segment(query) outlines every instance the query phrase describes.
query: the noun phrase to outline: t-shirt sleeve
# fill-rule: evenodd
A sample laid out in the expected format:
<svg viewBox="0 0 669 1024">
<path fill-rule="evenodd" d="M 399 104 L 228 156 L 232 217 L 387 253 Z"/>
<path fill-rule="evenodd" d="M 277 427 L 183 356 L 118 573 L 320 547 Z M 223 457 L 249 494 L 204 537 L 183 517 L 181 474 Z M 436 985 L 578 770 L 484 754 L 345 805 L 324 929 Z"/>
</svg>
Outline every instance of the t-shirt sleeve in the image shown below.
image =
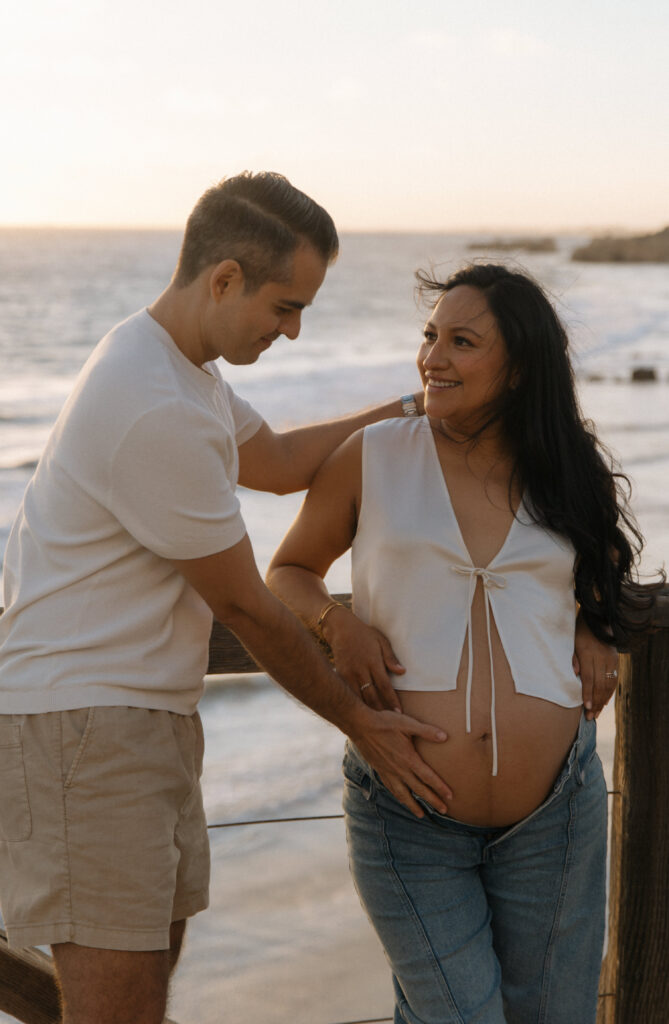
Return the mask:
<svg viewBox="0 0 669 1024">
<path fill-rule="evenodd" d="M 242 539 L 246 533 L 238 500 L 234 492 L 237 476 L 237 439 L 216 417 L 204 415 L 198 408 L 174 402 L 152 409 L 135 422 L 118 445 L 110 466 L 108 506 L 123 527 L 143 546 L 164 558 L 182 559 L 203 557 L 231 547 Z M 251 417 L 243 414 L 243 429 L 249 429 Z"/>
<path fill-rule="evenodd" d="M 219 376 L 223 402 L 227 404 L 231 412 L 234 423 L 236 445 L 240 446 L 254 436 L 264 421 L 260 413 L 256 411 L 250 403 L 236 394 L 232 387 Z"/>
</svg>

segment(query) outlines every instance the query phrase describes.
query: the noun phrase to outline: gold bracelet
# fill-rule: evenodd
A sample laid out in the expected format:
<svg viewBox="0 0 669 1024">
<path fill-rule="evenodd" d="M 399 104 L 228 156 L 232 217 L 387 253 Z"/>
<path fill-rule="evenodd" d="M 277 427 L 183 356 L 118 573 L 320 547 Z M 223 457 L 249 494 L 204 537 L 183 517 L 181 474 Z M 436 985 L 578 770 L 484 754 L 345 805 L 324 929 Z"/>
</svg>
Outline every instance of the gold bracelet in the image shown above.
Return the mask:
<svg viewBox="0 0 669 1024">
<path fill-rule="evenodd" d="M 316 623 L 316 631 L 322 635 L 322 627 L 326 618 L 333 609 L 337 607 L 346 607 L 342 603 L 336 600 L 331 600 L 322 611 Z"/>
</svg>

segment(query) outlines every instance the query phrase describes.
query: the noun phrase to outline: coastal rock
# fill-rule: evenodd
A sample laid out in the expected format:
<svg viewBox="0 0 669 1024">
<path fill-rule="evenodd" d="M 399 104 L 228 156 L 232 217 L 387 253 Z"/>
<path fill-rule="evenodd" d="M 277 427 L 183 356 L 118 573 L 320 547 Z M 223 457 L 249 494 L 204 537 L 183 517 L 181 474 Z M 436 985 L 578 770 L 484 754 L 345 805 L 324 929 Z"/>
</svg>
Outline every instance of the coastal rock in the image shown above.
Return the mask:
<svg viewBox="0 0 669 1024">
<path fill-rule="evenodd" d="M 475 240 L 466 247 L 470 250 L 522 251 L 531 252 L 556 252 L 556 244 L 554 238 L 529 236 L 516 238 L 494 238 L 490 240 Z"/>
<path fill-rule="evenodd" d="M 572 253 L 572 260 L 594 262 L 669 262 L 669 226 L 656 233 L 637 236 L 606 236 L 594 239 L 586 245 L 578 248 Z"/>
<path fill-rule="evenodd" d="M 641 366 L 633 369 L 631 373 L 631 380 L 634 382 L 654 382 L 658 380 L 656 369 L 651 366 Z"/>
</svg>

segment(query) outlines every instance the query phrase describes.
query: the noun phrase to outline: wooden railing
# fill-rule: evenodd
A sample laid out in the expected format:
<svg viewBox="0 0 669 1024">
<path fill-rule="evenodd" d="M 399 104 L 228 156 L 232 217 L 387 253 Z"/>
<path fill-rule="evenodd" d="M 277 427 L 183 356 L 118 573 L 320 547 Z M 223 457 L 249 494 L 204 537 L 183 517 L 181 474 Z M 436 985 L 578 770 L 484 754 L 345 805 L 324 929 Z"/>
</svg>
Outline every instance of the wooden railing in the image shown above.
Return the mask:
<svg viewBox="0 0 669 1024">
<path fill-rule="evenodd" d="M 669 586 L 658 598 L 653 626 L 637 652 L 623 657 L 616 702 L 616 737 L 612 818 L 608 948 L 602 970 L 597 1024 L 667 1024 L 669 1017 Z M 52 959 L 37 949 L 9 950 L 4 933 L 0 929 L 0 1009 L 26 1024 L 60 1024 L 61 1015 Z M 238 674 L 260 671 L 256 663 L 235 637 L 219 623 L 214 623 L 210 641 L 209 674 Z M 349 595 L 337 595 L 340 600 L 350 600 Z"/>
<path fill-rule="evenodd" d="M 616 740 L 613 783 L 609 905 L 609 941 L 600 982 L 601 1001 L 597 1024 L 666 1024 L 669 1020 L 669 587 L 657 600 L 653 631 L 645 637 L 643 645 L 633 655 L 625 656 L 616 699 Z"/>
</svg>

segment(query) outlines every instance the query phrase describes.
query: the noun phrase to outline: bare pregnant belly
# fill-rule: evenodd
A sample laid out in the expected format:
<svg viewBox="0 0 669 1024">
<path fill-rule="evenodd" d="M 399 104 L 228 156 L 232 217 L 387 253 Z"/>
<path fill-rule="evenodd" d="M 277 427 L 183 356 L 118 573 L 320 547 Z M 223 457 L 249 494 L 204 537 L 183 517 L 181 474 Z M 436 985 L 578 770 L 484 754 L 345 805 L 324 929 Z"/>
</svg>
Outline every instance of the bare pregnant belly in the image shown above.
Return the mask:
<svg viewBox="0 0 669 1024">
<path fill-rule="evenodd" d="M 485 706 L 472 705 L 472 732 L 466 734 L 464 687 L 455 691 L 421 692 L 397 690 L 404 711 L 419 720 L 442 727 L 449 738 L 440 745 L 417 739 L 416 748 L 425 761 L 440 775 L 453 791 L 453 798 L 448 805 L 448 816 L 471 824 L 496 827 L 512 824 L 524 818 L 541 804 L 550 792 L 576 736 L 582 707 L 564 708 L 548 701 L 511 692 L 498 693 L 497 711 L 498 775 L 492 777 L 492 741 L 489 711 Z"/>
</svg>

